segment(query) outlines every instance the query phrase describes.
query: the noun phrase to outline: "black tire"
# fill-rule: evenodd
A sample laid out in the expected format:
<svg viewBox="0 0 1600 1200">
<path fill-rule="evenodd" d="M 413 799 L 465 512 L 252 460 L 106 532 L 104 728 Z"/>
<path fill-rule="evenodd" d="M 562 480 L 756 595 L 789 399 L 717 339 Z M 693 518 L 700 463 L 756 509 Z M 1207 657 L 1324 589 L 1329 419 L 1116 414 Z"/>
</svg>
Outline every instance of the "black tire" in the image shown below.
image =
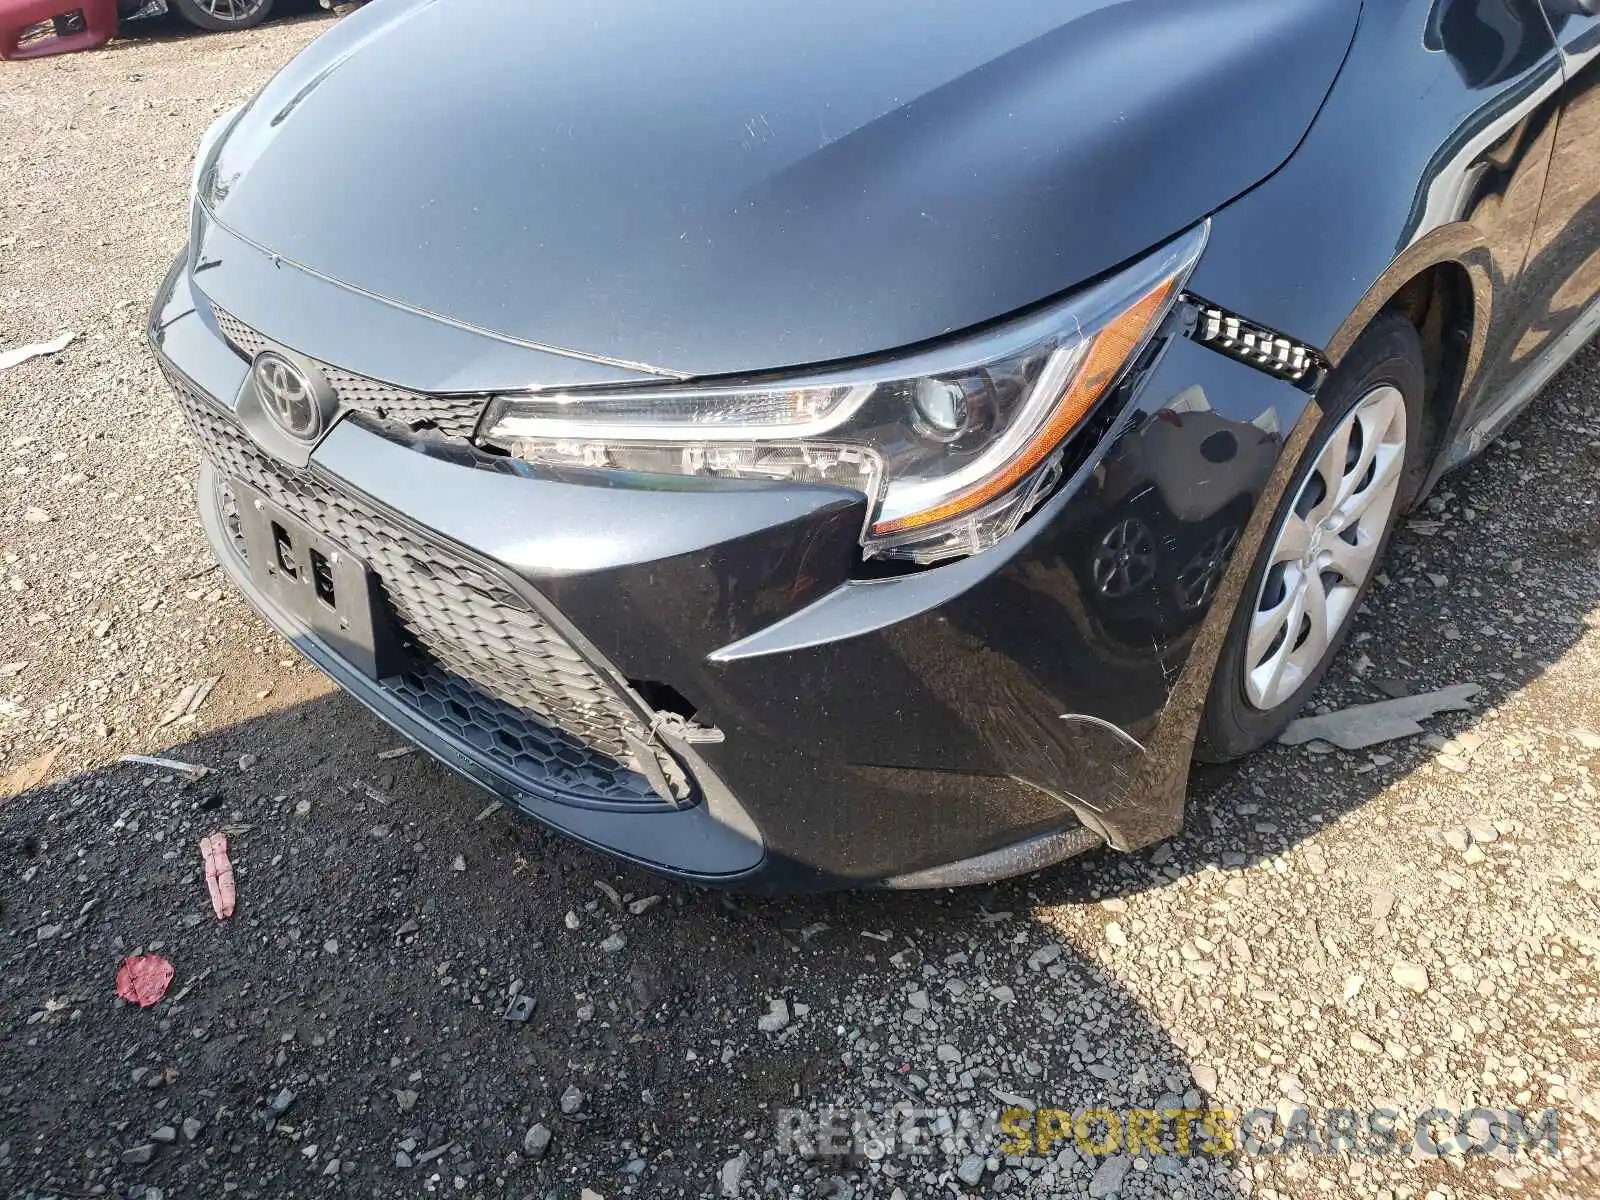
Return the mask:
<svg viewBox="0 0 1600 1200">
<path fill-rule="evenodd" d="M 232 0 L 232 9 L 226 1 L 208 4 L 198 0 L 172 0 L 172 7 L 185 21 L 199 28 L 212 31 L 228 31 L 250 28 L 263 23 L 272 12 L 275 0 Z M 212 8 L 220 9 L 222 15 L 212 12 Z M 228 15 L 231 11 L 237 15 Z"/>
<path fill-rule="evenodd" d="M 1227 762 L 1255 750 L 1280 735 L 1318 686 L 1340 650 L 1379 567 L 1398 517 L 1412 502 L 1424 468 L 1423 401 L 1425 379 L 1420 341 L 1412 324 L 1399 314 L 1384 314 L 1373 322 L 1320 390 L 1317 400 L 1324 412 L 1274 516 L 1240 598 L 1214 674 L 1195 749 L 1195 758 L 1207 762 Z M 1379 543 L 1374 564 L 1358 592 L 1351 616 L 1335 631 L 1321 661 L 1292 695 L 1268 711 L 1257 708 L 1248 699 L 1245 686 L 1246 650 L 1249 630 L 1277 533 L 1311 473 L 1330 433 L 1371 390 L 1387 384 L 1397 388 L 1404 400 L 1406 415 L 1405 464 L 1396 501 Z"/>
</svg>

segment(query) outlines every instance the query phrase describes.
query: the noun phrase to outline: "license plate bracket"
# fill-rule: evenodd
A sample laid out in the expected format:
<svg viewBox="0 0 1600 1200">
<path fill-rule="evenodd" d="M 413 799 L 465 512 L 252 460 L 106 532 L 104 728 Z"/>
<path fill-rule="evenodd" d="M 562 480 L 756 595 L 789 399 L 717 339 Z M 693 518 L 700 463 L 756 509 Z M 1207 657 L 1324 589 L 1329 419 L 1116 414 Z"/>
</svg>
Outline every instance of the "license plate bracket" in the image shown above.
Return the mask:
<svg viewBox="0 0 1600 1200">
<path fill-rule="evenodd" d="M 374 680 L 398 673 L 399 648 L 391 618 L 382 602 L 377 578 L 362 560 L 237 481 L 229 481 L 236 500 L 238 524 L 245 543 L 252 580 L 265 597 L 292 616 L 341 657 Z"/>
</svg>

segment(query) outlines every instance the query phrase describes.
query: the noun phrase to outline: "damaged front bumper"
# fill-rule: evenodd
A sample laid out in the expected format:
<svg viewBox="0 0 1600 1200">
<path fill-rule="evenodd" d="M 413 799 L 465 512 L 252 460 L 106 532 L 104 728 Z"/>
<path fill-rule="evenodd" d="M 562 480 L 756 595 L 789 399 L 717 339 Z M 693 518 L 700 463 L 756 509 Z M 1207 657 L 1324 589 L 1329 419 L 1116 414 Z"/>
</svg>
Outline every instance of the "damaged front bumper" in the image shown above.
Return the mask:
<svg viewBox="0 0 1600 1200">
<path fill-rule="evenodd" d="M 151 340 L 206 454 L 200 501 L 209 539 L 230 576 L 265 618 L 371 710 L 447 764 L 556 830 L 656 870 L 707 882 L 770 890 L 967 884 L 1038 868 L 1102 843 L 1132 849 L 1178 828 L 1195 704 L 1211 674 L 1204 647 L 1219 586 L 1306 398 L 1305 392 L 1176 336 L 1069 483 L 1015 536 L 981 555 L 891 579 L 855 578 L 861 502 L 835 489 L 740 485 L 673 490 L 533 471 L 355 400 L 301 468 L 285 465 L 251 440 L 234 412 L 248 376 L 249 333 L 272 322 L 272 343 L 309 356 L 356 380 L 404 379 L 418 390 L 470 395 L 512 348 L 359 298 L 360 323 L 341 323 L 351 294 L 216 235 L 203 247 L 204 293 L 185 259 L 174 265 L 152 315 Z M 311 555 L 349 555 L 362 573 L 333 588 L 336 601 L 370 613 L 373 629 L 347 639 L 321 610 L 262 575 L 278 553 L 276 526 L 301 571 Z M 550 358 L 541 367 L 594 373 L 607 367 Z M 240 522 L 241 501 L 260 515 Z"/>
</svg>

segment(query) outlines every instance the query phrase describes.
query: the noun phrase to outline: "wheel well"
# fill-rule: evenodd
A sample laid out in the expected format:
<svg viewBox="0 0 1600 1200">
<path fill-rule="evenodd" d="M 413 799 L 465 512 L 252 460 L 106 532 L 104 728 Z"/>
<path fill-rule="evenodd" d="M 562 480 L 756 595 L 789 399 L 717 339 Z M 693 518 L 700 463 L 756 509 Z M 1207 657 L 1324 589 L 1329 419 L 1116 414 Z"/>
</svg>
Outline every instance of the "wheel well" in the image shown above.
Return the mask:
<svg viewBox="0 0 1600 1200">
<path fill-rule="evenodd" d="M 1433 468 L 1460 400 L 1471 340 L 1474 317 L 1473 294 L 1468 273 L 1457 263 L 1437 264 L 1408 281 L 1394 295 L 1385 309 L 1401 313 L 1416 328 L 1422 345 L 1425 383 L 1423 432 L 1425 449 L 1420 472 L 1408 485 L 1407 504 L 1414 504 L 1422 498 L 1424 488 L 1434 477 Z"/>
</svg>

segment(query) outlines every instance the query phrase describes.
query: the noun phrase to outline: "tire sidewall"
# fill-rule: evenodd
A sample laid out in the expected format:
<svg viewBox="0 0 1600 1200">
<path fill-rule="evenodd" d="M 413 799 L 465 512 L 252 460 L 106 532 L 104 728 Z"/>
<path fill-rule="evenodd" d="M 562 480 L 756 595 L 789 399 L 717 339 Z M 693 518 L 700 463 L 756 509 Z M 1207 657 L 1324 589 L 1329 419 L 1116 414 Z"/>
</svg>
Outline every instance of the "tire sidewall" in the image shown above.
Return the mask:
<svg viewBox="0 0 1600 1200">
<path fill-rule="evenodd" d="M 1423 398 L 1425 381 L 1420 342 L 1412 324 L 1397 314 L 1380 317 L 1359 340 L 1319 391 L 1316 402 L 1323 412 L 1280 500 L 1247 578 L 1215 671 L 1196 746 L 1196 757 L 1206 761 L 1226 761 L 1250 752 L 1278 736 L 1317 689 L 1341 649 L 1378 574 L 1399 516 L 1411 505 L 1424 462 Z M 1351 612 L 1333 638 L 1319 666 L 1292 696 L 1272 710 L 1262 711 L 1250 703 L 1245 692 L 1245 649 L 1252 617 L 1278 531 L 1312 471 L 1327 436 L 1368 393 L 1386 383 L 1398 389 L 1406 406 L 1406 458 L 1401 477 L 1401 489 L 1374 557 L 1374 566 L 1359 590 Z"/>
<path fill-rule="evenodd" d="M 172 6 L 179 16 L 191 25 L 205 30 L 221 32 L 251 28 L 265 21 L 274 7 L 274 0 L 263 0 L 259 8 L 243 19 L 231 21 L 217 17 L 200 7 L 197 0 L 172 0 Z"/>
</svg>

